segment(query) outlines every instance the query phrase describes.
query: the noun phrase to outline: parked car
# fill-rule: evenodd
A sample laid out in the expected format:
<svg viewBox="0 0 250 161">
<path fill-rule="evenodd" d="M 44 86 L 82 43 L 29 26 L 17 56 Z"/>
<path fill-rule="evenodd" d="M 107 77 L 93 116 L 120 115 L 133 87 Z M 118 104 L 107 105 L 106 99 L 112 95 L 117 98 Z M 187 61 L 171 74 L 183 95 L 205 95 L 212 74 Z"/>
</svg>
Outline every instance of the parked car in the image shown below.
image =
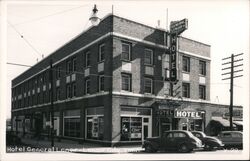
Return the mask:
<svg viewBox="0 0 250 161">
<path fill-rule="evenodd" d="M 226 149 L 227 148 L 231 148 L 234 147 L 242 149 L 243 148 L 243 144 L 242 140 L 243 134 L 241 131 L 223 131 L 218 134 L 218 139 L 220 139 L 224 145 Z"/>
<path fill-rule="evenodd" d="M 15 134 L 13 133 L 15 132 L 7 130 L 6 133 L 6 145 L 19 145 L 23 142 L 21 142 L 21 138 L 19 137 Z"/>
<path fill-rule="evenodd" d="M 146 152 L 155 152 L 159 150 L 174 150 L 180 152 L 190 152 L 197 148 L 201 148 L 202 146 L 202 142 L 190 132 L 189 131 L 179 130 L 171 130 L 173 131 L 168 131 L 164 132 L 162 137 L 154 137 L 148 138 L 144 141 L 143 146 L 144 147 Z"/>
<path fill-rule="evenodd" d="M 216 148 L 218 149 L 219 148 L 223 147 L 224 145 L 222 142 L 222 141 L 215 137 L 208 136 L 204 133 L 200 131 L 192 131 L 192 133 L 193 135 L 201 140 L 205 150 L 212 150 Z"/>
</svg>

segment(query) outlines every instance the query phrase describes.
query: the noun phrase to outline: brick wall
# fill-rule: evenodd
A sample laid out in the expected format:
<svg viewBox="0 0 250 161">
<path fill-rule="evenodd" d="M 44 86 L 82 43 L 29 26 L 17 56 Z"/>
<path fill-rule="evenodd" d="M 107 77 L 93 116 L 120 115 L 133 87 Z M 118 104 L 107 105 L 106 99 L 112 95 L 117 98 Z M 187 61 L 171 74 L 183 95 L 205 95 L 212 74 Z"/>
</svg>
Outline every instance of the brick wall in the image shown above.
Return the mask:
<svg viewBox="0 0 250 161">
<path fill-rule="evenodd" d="M 202 55 L 200 56 L 210 57 L 210 45 L 209 45 L 199 42 L 186 38 L 182 37 L 179 37 L 179 42 L 178 40 L 179 45 L 179 49 L 195 54 Z"/>
</svg>

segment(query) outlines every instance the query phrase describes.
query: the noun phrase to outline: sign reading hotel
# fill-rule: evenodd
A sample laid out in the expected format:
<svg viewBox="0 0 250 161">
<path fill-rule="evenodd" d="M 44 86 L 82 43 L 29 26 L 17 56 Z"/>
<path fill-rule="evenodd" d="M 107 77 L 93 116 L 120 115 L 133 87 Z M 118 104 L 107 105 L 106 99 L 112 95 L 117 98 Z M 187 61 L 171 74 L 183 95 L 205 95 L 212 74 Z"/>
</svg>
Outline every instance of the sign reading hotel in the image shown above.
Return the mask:
<svg viewBox="0 0 250 161">
<path fill-rule="evenodd" d="M 178 60 L 179 62 L 178 56 L 178 52 L 177 47 L 178 49 L 177 39 L 178 35 L 179 35 L 183 32 L 188 28 L 188 20 L 186 19 L 182 19 L 184 20 L 176 21 L 172 21 L 170 24 L 170 81 L 174 82 L 178 81 Z"/>
<path fill-rule="evenodd" d="M 179 110 L 175 110 L 174 115 L 175 118 L 185 118 L 198 119 L 202 119 L 202 112 L 200 111 L 191 111 Z"/>
</svg>

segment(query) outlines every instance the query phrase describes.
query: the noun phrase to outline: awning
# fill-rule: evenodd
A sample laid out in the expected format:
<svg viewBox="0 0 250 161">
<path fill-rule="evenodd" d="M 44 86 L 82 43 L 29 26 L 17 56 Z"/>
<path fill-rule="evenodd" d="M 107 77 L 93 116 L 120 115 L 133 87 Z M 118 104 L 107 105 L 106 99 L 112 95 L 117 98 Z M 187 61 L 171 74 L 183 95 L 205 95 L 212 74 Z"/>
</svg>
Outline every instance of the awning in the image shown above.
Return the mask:
<svg viewBox="0 0 250 161">
<path fill-rule="evenodd" d="M 212 120 L 219 123 L 225 127 L 230 127 L 230 123 L 229 120 L 227 120 L 221 117 L 212 117 Z M 233 126 L 234 127 L 235 127 L 234 123 Z"/>
<path fill-rule="evenodd" d="M 238 126 L 243 126 L 243 121 L 233 121 L 233 125 L 234 124 Z"/>
</svg>

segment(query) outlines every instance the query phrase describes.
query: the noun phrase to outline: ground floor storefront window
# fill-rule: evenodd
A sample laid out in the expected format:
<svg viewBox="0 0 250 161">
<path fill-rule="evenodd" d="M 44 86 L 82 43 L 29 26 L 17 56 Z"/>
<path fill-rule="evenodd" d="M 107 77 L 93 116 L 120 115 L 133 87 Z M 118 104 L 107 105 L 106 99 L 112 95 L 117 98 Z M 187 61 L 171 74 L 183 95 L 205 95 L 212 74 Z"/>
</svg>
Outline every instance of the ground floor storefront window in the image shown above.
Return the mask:
<svg viewBox="0 0 250 161">
<path fill-rule="evenodd" d="M 122 117 L 121 120 L 121 125 L 122 129 L 121 138 L 122 141 L 126 141 L 141 140 L 142 138 L 142 118 L 138 117 Z"/>
<path fill-rule="evenodd" d="M 95 108 L 88 108 L 86 111 L 86 138 L 88 139 L 103 140 L 104 126 L 104 108 L 102 107 L 97 107 Z"/>
<path fill-rule="evenodd" d="M 141 141 L 147 138 L 152 136 L 152 124 L 151 109 L 149 108 L 144 108 L 132 107 L 122 106 L 121 109 L 121 141 Z"/>
<path fill-rule="evenodd" d="M 64 136 L 73 137 L 80 137 L 80 110 L 69 110 L 64 112 Z"/>
</svg>

